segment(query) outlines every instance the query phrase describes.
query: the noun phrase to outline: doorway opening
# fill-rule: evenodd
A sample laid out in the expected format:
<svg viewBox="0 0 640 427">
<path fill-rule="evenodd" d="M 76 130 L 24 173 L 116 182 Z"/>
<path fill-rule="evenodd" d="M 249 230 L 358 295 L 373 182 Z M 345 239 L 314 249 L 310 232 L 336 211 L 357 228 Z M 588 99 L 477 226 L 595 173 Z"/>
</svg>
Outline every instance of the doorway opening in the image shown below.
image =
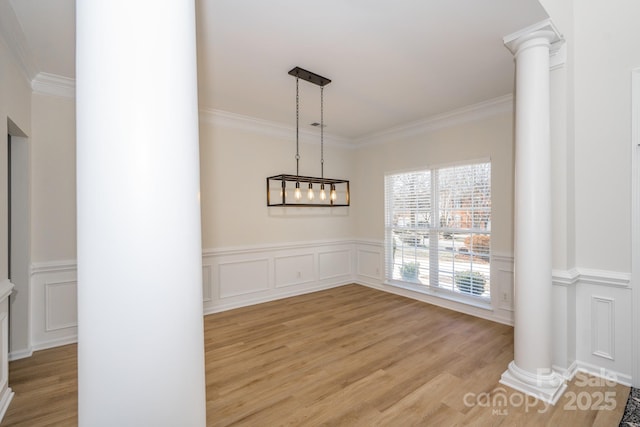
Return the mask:
<svg viewBox="0 0 640 427">
<path fill-rule="evenodd" d="M 29 275 L 30 261 L 30 216 L 29 165 L 29 146 L 26 134 L 8 118 L 7 155 L 7 266 L 8 279 L 14 284 L 14 289 L 9 301 L 9 348 L 10 360 L 31 356 L 30 339 L 30 279 Z"/>
</svg>

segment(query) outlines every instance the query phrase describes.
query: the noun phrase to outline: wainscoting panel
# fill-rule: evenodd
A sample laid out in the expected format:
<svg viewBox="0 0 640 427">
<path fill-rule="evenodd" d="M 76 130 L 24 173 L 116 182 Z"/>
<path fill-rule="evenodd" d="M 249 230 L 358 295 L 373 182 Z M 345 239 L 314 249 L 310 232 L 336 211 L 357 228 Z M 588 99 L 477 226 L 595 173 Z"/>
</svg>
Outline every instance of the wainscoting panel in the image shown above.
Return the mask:
<svg viewBox="0 0 640 427">
<path fill-rule="evenodd" d="M 351 265 L 351 258 L 352 248 L 347 248 L 349 249 L 320 252 L 318 255 L 319 263 L 319 280 L 325 280 L 339 278 L 351 278 L 351 274 L 352 270 Z"/>
<path fill-rule="evenodd" d="M 253 259 L 241 261 L 230 261 L 218 264 L 218 268 L 219 298 L 221 299 L 259 292 L 269 289 L 269 259 L 264 258 L 262 259 Z"/>
<path fill-rule="evenodd" d="M 363 245 L 358 245 L 357 249 L 357 276 L 378 281 L 382 281 L 384 268 L 383 267 L 384 258 L 383 253 L 375 248 L 369 248 Z"/>
<path fill-rule="evenodd" d="M 76 342 L 77 338 L 77 267 L 75 261 L 61 261 L 55 262 L 33 264 L 31 268 L 31 320 L 30 324 L 31 336 L 31 350 L 38 350 Z"/>
<path fill-rule="evenodd" d="M 45 282 L 45 332 L 51 332 L 64 329 L 77 327 L 77 310 L 70 310 L 69 308 L 77 307 L 77 281 L 62 281 L 60 282 Z"/>
<path fill-rule="evenodd" d="M 513 316 L 514 304 L 513 300 L 514 290 L 514 261 L 512 255 L 500 254 L 493 254 L 491 260 L 491 266 L 492 282 L 491 280 L 492 304 L 497 308 L 499 316 L 506 320 L 511 324 L 513 323 Z"/>
<path fill-rule="evenodd" d="M 359 241 L 356 245 L 356 278 L 358 283 L 371 285 L 375 287 L 380 287 L 384 282 L 384 243 L 381 241 Z"/>
<path fill-rule="evenodd" d="M 578 368 L 596 375 L 614 379 L 623 384 L 630 385 L 633 370 L 632 347 L 632 295 L 630 281 L 630 276 L 616 272 L 585 270 L 578 269 L 578 274 L 576 290 L 576 356 Z"/>
<path fill-rule="evenodd" d="M 274 258 L 275 266 L 275 285 L 277 288 L 308 283 L 315 281 L 315 258 L 312 252 L 307 254 L 297 255 L 277 256 Z"/>
<path fill-rule="evenodd" d="M 608 298 L 592 296 L 591 319 L 592 317 L 591 336 L 591 340 L 592 354 L 599 357 L 603 357 L 611 360 L 615 360 L 614 354 L 615 352 L 614 343 L 615 331 L 614 316 L 615 310 L 614 306 L 615 302 L 612 298 Z"/>
<path fill-rule="evenodd" d="M 348 240 L 291 243 L 265 246 L 252 246 L 204 250 L 203 255 L 203 264 L 211 267 L 213 280 L 210 285 L 211 300 L 204 302 L 204 314 L 212 313 L 329 288 L 354 282 L 354 242 Z"/>
</svg>

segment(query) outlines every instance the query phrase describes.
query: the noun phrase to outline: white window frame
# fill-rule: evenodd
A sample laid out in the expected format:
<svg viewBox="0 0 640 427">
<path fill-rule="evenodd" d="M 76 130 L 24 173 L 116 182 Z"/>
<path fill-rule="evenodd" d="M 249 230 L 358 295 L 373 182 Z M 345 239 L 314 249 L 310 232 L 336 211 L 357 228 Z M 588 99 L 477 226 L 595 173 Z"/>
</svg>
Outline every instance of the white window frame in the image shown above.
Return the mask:
<svg viewBox="0 0 640 427">
<path fill-rule="evenodd" d="M 491 219 L 491 209 L 489 213 L 489 224 L 486 229 L 466 228 L 452 229 L 441 227 L 439 219 L 440 210 L 439 205 L 438 173 L 444 169 L 482 164 L 488 164 L 491 183 L 491 159 L 478 159 L 452 164 L 442 165 L 416 170 L 389 173 L 385 175 L 385 284 L 404 288 L 489 309 L 491 305 L 491 246 L 487 258 L 489 263 L 485 268 L 488 280 L 486 293 L 482 296 L 466 294 L 455 290 L 455 285 L 451 284 L 447 287 L 439 286 L 439 275 L 442 271 L 438 265 L 439 261 L 439 242 L 438 235 L 443 232 L 477 234 L 486 234 L 491 235 L 490 223 Z M 393 224 L 392 199 L 391 179 L 398 176 L 419 173 L 429 173 L 431 186 L 429 196 L 430 213 L 429 218 L 437 218 L 435 226 L 430 225 L 423 230 L 420 228 L 421 233 L 429 235 L 429 283 L 418 283 L 414 281 L 400 279 L 396 270 L 394 278 L 394 268 L 397 269 L 394 258 L 394 231 L 400 229 Z M 413 231 L 417 233 L 417 229 L 407 228 L 406 231 Z M 451 274 L 455 277 L 455 267 Z M 493 186 L 490 184 L 490 192 Z M 432 274 L 433 270 L 437 274 Z"/>
</svg>

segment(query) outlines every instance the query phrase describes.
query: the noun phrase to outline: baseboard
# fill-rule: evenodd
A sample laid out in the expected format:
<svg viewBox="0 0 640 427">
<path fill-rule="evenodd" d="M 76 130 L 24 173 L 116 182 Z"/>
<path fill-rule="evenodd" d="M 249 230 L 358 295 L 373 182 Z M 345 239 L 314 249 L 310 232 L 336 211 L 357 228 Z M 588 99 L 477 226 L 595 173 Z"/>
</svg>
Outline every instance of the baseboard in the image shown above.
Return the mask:
<svg viewBox="0 0 640 427">
<path fill-rule="evenodd" d="M 33 355 L 33 349 L 31 348 L 27 348 L 29 349 L 25 349 L 17 351 L 10 352 L 9 355 L 8 359 L 9 361 L 13 361 L 30 357 Z"/>
<path fill-rule="evenodd" d="M 11 402 L 15 394 L 10 387 L 7 387 L 7 388 L 4 392 L 0 398 L 0 421 L 2 421 Z"/>
<path fill-rule="evenodd" d="M 71 344 L 75 344 L 78 342 L 77 335 L 74 334 L 73 336 L 64 337 L 64 338 L 57 339 L 35 343 L 32 347 L 33 352 L 37 351 Z"/>
<path fill-rule="evenodd" d="M 632 386 L 632 377 L 629 375 L 620 373 L 616 371 L 603 368 L 595 365 L 580 361 L 576 361 L 577 367 L 577 372 L 583 372 L 587 374 L 607 380 L 614 381 L 619 384 L 630 387 Z"/>
</svg>

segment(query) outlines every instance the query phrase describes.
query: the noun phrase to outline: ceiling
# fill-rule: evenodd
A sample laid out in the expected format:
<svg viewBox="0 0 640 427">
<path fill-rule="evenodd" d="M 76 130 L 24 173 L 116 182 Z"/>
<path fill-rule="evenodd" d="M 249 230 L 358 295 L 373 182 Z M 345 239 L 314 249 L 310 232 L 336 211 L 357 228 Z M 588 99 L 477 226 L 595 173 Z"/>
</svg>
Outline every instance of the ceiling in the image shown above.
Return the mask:
<svg viewBox="0 0 640 427">
<path fill-rule="evenodd" d="M 295 125 L 295 79 L 286 73 L 296 65 L 333 80 L 324 90 L 326 134 L 352 140 L 508 94 L 513 91 L 514 59 L 501 40 L 504 36 L 547 18 L 547 14 L 537 0 L 325 0 L 321 3 L 299 0 L 196 0 L 200 109 L 228 112 L 291 126 Z M 75 78 L 75 0 L 8 0 L 14 11 L 36 71 Z M 300 89 L 301 115 L 300 123 L 303 130 L 319 119 L 319 87 L 301 80 Z"/>
</svg>

